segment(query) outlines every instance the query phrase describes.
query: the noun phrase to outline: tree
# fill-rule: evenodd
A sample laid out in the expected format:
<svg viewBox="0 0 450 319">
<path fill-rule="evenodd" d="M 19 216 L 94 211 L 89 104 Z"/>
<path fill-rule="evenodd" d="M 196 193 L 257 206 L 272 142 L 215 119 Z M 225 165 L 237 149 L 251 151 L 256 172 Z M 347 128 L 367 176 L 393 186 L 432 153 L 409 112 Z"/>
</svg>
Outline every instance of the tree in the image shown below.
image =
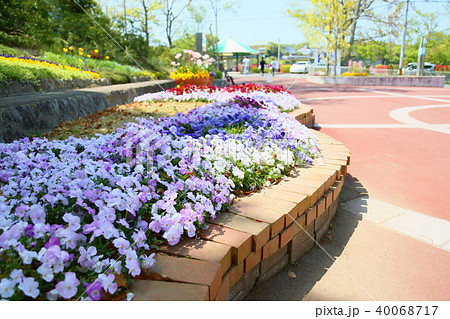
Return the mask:
<svg viewBox="0 0 450 319">
<path fill-rule="evenodd" d="M 353 22 L 355 6 L 357 0 L 339 1 L 341 0 L 308 0 L 312 6 L 307 10 L 296 9 L 288 10 L 288 14 L 299 20 L 299 25 L 303 30 L 305 36 L 310 43 L 322 46 L 325 41 L 327 51 L 333 50 L 335 54 L 334 69 L 334 73 L 336 76 L 337 51 L 346 48 L 348 44 L 345 40 L 345 33 Z M 327 59 L 327 74 L 329 71 L 329 62 Z"/>
<path fill-rule="evenodd" d="M 180 2 L 177 0 L 159 0 L 159 4 L 164 17 L 164 21 L 165 31 L 169 47 L 173 49 L 173 38 L 175 30 L 174 29 L 174 24 L 178 19 L 182 13 L 192 2 L 192 0 L 184 0 L 183 4 L 177 5 L 178 9 L 177 11 L 176 4 Z"/>
<path fill-rule="evenodd" d="M 53 7 L 53 4 L 47 4 L 41 1 L 31 0 L 0 0 L 0 43 L 13 46 L 32 47 L 36 47 L 41 43 L 48 44 L 51 39 L 52 31 L 50 17 L 50 13 Z"/>
</svg>

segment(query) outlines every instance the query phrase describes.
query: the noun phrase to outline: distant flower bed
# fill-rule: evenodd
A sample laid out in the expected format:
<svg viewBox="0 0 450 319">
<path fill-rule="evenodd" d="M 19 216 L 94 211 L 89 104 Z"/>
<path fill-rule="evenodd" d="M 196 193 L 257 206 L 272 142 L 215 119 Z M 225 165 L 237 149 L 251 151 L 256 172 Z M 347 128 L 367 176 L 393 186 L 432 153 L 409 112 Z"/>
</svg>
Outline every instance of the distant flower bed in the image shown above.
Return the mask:
<svg viewBox="0 0 450 319">
<path fill-rule="evenodd" d="M 159 101 L 204 101 L 208 102 L 213 101 L 229 101 L 239 96 L 263 102 L 277 107 L 284 112 L 293 110 L 300 107 L 300 103 L 291 93 L 280 86 L 272 86 L 264 85 L 249 84 L 245 85 L 237 85 L 223 88 L 215 87 L 203 87 L 192 85 L 187 85 L 181 86 L 165 91 L 145 94 L 134 99 L 135 102 L 148 101 L 152 102 Z"/>
<path fill-rule="evenodd" d="M 188 113 L 159 119 L 149 118 L 126 124 L 115 132 L 89 139 L 69 138 L 65 140 L 27 139 L 0 145 L 0 297 L 9 300 L 68 300 L 92 300 L 109 299 L 126 289 L 126 284 L 143 270 L 152 266 L 157 245 L 164 242 L 175 246 L 183 236 L 194 237 L 197 231 L 228 206 L 238 192 L 258 189 L 280 179 L 296 165 L 311 163 L 318 151 L 315 137 L 311 132 L 288 115 L 280 112 L 278 105 L 290 94 L 285 92 L 265 93 L 256 91 L 232 96 L 230 100 L 219 101 L 196 108 Z"/>
<path fill-rule="evenodd" d="M 345 72 L 340 75 L 344 76 L 368 76 L 368 73 L 366 72 Z"/>
<path fill-rule="evenodd" d="M 45 67 L 62 69 L 68 71 L 80 71 L 89 75 L 95 78 L 100 78 L 100 75 L 98 73 L 91 70 L 84 70 L 80 68 L 68 65 L 64 65 L 57 63 L 49 61 L 43 60 L 37 58 L 25 56 L 24 57 L 20 57 L 8 55 L 0 55 L 0 61 L 17 62 L 32 65 L 37 65 Z"/>
<path fill-rule="evenodd" d="M 210 69 L 212 66 L 212 64 L 215 60 L 207 55 L 202 55 L 201 53 L 190 50 L 183 50 L 183 53 L 179 53 L 175 55 L 175 61 L 171 61 L 171 65 L 176 68 L 170 73 L 169 78 L 176 80 L 199 79 L 208 79 L 210 76 Z"/>
</svg>

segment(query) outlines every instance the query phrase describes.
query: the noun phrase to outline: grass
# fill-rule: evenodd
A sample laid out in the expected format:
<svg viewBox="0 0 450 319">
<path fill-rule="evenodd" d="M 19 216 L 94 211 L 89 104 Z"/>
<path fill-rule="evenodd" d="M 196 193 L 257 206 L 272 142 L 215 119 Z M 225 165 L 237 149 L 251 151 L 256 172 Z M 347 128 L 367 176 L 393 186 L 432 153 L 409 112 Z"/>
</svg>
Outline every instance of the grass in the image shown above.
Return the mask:
<svg viewBox="0 0 450 319">
<path fill-rule="evenodd" d="M 51 140 L 56 139 L 61 140 L 73 136 L 82 138 L 85 137 L 94 137 L 97 133 L 101 134 L 105 134 L 113 132 L 127 122 L 137 122 L 135 118 L 142 117 L 147 117 L 151 116 L 157 118 L 174 115 L 179 112 L 186 113 L 194 108 L 208 103 L 204 102 L 135 102 L 129 104 L 112 107 L 105 110 L 96 112 L 88 116 L 83 117 L 74 121 L 65 122 L 61 124 L 53 130 L 43 136 Z"/>
</svg>

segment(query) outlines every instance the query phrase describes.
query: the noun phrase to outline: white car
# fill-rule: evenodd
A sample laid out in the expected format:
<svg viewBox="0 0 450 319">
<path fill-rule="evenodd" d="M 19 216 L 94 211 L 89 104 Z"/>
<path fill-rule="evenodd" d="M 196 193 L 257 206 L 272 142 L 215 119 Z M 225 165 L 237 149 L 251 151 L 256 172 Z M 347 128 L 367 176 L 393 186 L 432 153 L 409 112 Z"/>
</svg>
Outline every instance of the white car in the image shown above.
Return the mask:
<svg viewBox="0 0 450 319">
<path fill-rule="evenodd" d="M 290 73 L 304 73 L 308 72 L 311 62 L 307 61 L 298 61 L 290 67 Z"/>
<path fill-rule="evenodd" d="M 425 62 L 424 65 L 424 69 L 423 74 L 435 75 L 435 67 L 436 65 L 431 63 Z M 408 75 L 416 75 L 417 73 L 417 63 L 408 63 L 405 69 L 406 71 L 405 73 Z"/>
</svg>

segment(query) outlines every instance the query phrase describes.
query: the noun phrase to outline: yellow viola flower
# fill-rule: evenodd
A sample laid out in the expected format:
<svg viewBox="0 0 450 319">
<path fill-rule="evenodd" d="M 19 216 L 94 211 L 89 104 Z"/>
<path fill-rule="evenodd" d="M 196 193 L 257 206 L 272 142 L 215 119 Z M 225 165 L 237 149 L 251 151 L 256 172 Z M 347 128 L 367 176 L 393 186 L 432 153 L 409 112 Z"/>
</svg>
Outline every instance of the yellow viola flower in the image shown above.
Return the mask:
<svg viewBox="0 0 450 319">
<path fill-rule="evenodd" d="M 79 48 L 78 50 L 82 52 L 83 50 L 83 48 Z"/>
<path fill-rule="evenodd" d="M 73 47 L 71 46 L 67 49 L 71 51 L 73 50 Z"/>
<path fill-rule="evenodd" d="M 87 54 L 87 58 L 91 58 L 91 55 L 89 54 Z"/>
<path fill-rule="evenodd" d="M 78 59 L 79 62 L 83 62 L 83 60 L 82 59 Z"/>
<path fill-rule="evenodd" d="M 109 56 L 105 56 L 105 59 L 108 60 L 111 58 Z"/>
<path fill-rule="evenodd" d="M 68 49 L 67 48 L 63 48 L 63 52 L 68 52 Z"/>
<path fill-rule="evenodd" d="M 98 49 L 94 49 L 94 53 L 97 53 L 95 54 L 99 53 L 99 50 Z"/>
<path fill-rule="evenodd" d="M 79 51 L 79 55 L 82 56 L 83 54 L 83 52 Z"/>
</svg>

